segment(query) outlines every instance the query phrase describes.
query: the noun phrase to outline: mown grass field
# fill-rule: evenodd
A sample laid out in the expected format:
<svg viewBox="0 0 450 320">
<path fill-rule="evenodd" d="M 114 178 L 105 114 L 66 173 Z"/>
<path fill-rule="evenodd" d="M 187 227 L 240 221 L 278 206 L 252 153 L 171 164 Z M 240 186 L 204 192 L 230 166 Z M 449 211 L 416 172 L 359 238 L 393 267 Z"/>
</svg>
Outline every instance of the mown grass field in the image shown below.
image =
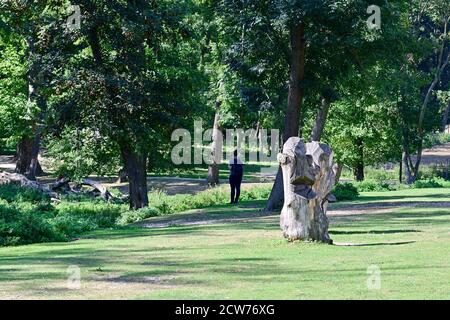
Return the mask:
<svg viewBox="0 0 450 320">
<path fill-rule="evenodd" d="M 278 216 L 265 216 L 232 223 L 173 227 L 154 229 L 130 228 L 121 230 L 99 231 L 85 235 L 82 239 L 69 243 L 50 243 L 16 247 L 0 248 L 0 298 L 7 299 L 84 299 L 338 299 L 450 299 L 450 208 L 444 204 L 450 200 L 450 189 L 421 189 L 376 193 L 364 193 L 357 204 L 395 201 L 401 204 L 426 201 L 430 203 L 415 207 L 394 207 L 385 213 L 335 216 L 331 218 L 330 234 L 336 243 L 358 244 L 358 246 L 327 245 L 312 243 L 288 243 L 282 239 L 278 226 Z M 243 212 L 256 212 L 262 206 L 262 202 L 248 202 L 236 207 L 225 206 L 208 209 L 218 217 L 236 216 Z M 68 266 L 78 266 L 81 271 L 81 289 L 67 288 Z M 377 265 L 381 271 L 381 286 L 380 290 L 368 288 L 368 266 Z M 345 203 L 338 206 L 345 211 Z"/>
</svg>

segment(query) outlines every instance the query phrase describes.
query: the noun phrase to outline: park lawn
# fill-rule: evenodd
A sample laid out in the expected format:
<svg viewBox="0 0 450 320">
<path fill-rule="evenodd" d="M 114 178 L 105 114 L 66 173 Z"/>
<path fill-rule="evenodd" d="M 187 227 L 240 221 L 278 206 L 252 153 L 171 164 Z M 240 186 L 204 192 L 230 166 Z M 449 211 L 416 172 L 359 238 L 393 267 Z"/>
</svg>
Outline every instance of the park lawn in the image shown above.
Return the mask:
<svg viewBox="0 0 450 320">
<path fill-rule="evenodd" d="M 335 217 L 331 219 L 330 234 L 337 244 L 360 244 L 361 246 L 328 245 L 313 243 L 288 243 L 282 239 L 278 226 L 278 216 L 251 218 L 243 222 L 195 226 L 177 226 L 161 229 L 134 228 L 93 232 L 72 243 L 50 243 L 16 247 L 0 248 L 0 298 L 77 299 L 334 299 L 450 299 L 450 211 L 448 207 L 436 207 L 431 205 L 420 207 L 393 208 L 389 213 Z M 358 203 L 388 201 L 426 201 L 435 202 L 450 201 L 450 189 L 413 189 L 392 192 L 364 193 Z M 81 269 L 81 289 L 67 289 L 67 268 L 74 265 Z M 367 288 L 368 268 L 375 265 L 381 270 L 381 286 L 380 290 Z M 241 211 L 258 210 L 243 202 L 242 207 L 221 207 L 222 215 L 235 215 Z"/>
<path fill-rule="evenodd" d="M 393 191 L 367 192 L 360 192 L 360 195 L 354 200 L 335 203 L 332 204 L 333 208 L 337 208 L 346 207 L 350 205 L 385 203 L 393 203 L 393 205 L 398 205 L 407 204 L 413 202 L 450 202 L 450 189 L 446 188 L 441 188 L 419 189 L 409 188 L 411 189 L 405 189 Z"/>
</svg>

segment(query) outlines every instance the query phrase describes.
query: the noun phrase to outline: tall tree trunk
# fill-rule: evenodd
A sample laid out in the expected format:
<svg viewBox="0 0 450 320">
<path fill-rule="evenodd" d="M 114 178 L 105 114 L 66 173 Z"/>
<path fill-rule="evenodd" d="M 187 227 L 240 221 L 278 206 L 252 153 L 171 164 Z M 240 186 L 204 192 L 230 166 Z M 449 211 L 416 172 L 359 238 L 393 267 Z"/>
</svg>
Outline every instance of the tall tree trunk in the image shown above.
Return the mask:
<svg viewBox="0 0 450 320">
<path fill-rule="evenodd" d="M 408 151 L 404 148 L 403 156 L 403 160 L 405 176 L 405 180 L 407 184 L 411 184 L 414 183 L 414 174 L 412 166 L 410 162 L 410 157 Z"/>
<path fill-rule="evenodd" d="M 31 159 L 29 169 L 27 174 L 27 178 L 30 180 L 36 180 L 36 177 L 38 173 L 38 169 L 39 165 L 38 158 L 39 154 L 41 137 L 40 138 L 40 133 L 36 133 L 35 137 L 33 141 L 31 152 Z"/>
<path fill-rule="evenodd" d="M 291 52 L 290 71 L 289 84 L 288 101 L 285 118 L 285 125 L 283 137 L 284 143 L 291 137 L 299 135 L 299 120 L 303 94 L 301 86 L 301 82 L 304 78 L 305 70 L 305 58 L 306 42 L 304 37 L 305 35 L 305 28 L 304 23 L 300 22 L 292 27 L 290 32 L 291 42 Z M 283 176 L 280 167 L 279 169 L 270 196 L 265 208 L 266 211 L 272 211 L 281 207 L 284 199 L 283 180 Z"/>
<path fill-rule="evenodd" d="M 222 137 L 219 137 L 220 133 L 219 131 L 220 129 L 219 123 L 220 119 L 220 109 L 222 102 L 217 100 L 215 110 L 215 116 L 213 128 L 212 143 L 212 151 L 213 163 L 209 164 L 208 170 L 207 183 L 212 186 L 215 186 L 219 184 L 219 166 L 222 159 L 222 145 L 221 141 L 217 141 Z"/>
<path fill-rule="evenodd" d="M 356 181 L 361 182 L 359 181 L 364 181 L 364 164 L 360 162 L 358 162 L 354 167 L 354 176 Z"/>
<path fill-rule="evenodd" d="M 331 102 L 329 98 L 325 97 L 323 97 L 321 101 L 321 104 L 318 111 L 314 126 L 312 130 L 311 139 L 313 141 L 320 141 L 322 136 L 323 130 L 324 130 L 326 121 L 328 116 L 328 112 L 330 107 Z"/>
<path fill-rule="evenodd" d="M 44 114 L 46 109 L 46 100 L 39 91 L 43 85 L 43 76 L 39 66 L 35 61 L 30 67 L 27 74 L 28 80 L 28 101 L 31 103 L 35 103 L 40 110 L 38 117 L 33 125 L 33 132 L 34 136 L 31 149 L 31 154 L 29 155 L 30 161 L 26 174 L 29 180 L 35 180 L 40 166 L 38 160 L 42 130 L 42 122 L 44 118 Z M 35 48 L 35 40 L 33 36 L 30 36 L 27 41 L 29 55 L 31 60 L 34 54 Z"/>
<path fill-rule="evenodd" d="M 342 163 L 341 165 L 340 162 L 337 166 L 337 167 L 335 175 L 335 183 L 337 184 L 340 180 L 343 168 L 344 167 Z"/>
<path fill-rule="evenodd" d="M 357 138 L 356 143 L 357 154 L 358 158 L 356 163 L 353 168 L 354 172 L 354 176 L 356 181 L 363 181 L 365 177 L 364 176 L 364 149 L 363 142 L 362 138 Z"/>
<path fill-rule="evenodd" d="M 16 148 L 16 165 L 15 172 L 24 175 L 27 173 L 30 166 L 31 161 L 31 157 L 33 142 L 33 140 L 27 137 L 22 137 Z"/>
<path fill-rule="evenodd" d="M 134 210 L 140 209 L 148 206 L 148 198 L 147 175 L 146 169 L 147 161 L 147 155 L 135 151 L 130 149 L 129 146 L 121 146 L 121 152 L 122 156 L 127 173 L 129 181 L 130 208 Z"/>
<path fill-rule="evenodd" d="M 31 139 L 27 137 L 22 137 L 16 148 L 16 153 L 15 157 L 16 165 L 15 172 L 24 175 L 29 175 L 31 168 L 34 156 L 33 155 L 33 148 L 35 148 L 35 139 Z M 40 176 L 44 174 L 44 172 L 36 156 L 35 170 L 35 177 Z"/>
<path fill-rule="evenodd" d="M 449 100 L 443 114 L 441 127 L 441 131 L 442 133 L 445 132 L 447 126 L 450 110 L 450 98 Z"/>
</svg>

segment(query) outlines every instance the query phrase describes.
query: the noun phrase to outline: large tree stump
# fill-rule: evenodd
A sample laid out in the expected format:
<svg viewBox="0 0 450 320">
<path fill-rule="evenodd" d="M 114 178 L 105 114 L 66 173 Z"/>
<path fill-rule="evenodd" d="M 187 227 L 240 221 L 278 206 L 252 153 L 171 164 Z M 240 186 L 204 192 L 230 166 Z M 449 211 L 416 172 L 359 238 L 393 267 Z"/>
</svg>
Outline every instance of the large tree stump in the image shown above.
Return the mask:
<svg viewBox="0 0 450 320">
<path fill-rule="evenodd" d="M 332 243 L 328 231 L 328 220 L 326 216 L 327 206 L 329 201 L 333 201 L 336 199 L 330 194 L 335 183 L 336 168 L 333 168 L 333 153 L 330 147 L 324 144 L 318 142 L 304 143 L 299 137 L 292 137 L 284 144 L 283 153 L 278 154 L 278 160 L 281 165 L 283 174 L 284 194 L 284 205 L 281 213 L 280 224 L 284 237 L 290 241 L 299 240 L 310 240 L 328 243 Z"/>
</svg>

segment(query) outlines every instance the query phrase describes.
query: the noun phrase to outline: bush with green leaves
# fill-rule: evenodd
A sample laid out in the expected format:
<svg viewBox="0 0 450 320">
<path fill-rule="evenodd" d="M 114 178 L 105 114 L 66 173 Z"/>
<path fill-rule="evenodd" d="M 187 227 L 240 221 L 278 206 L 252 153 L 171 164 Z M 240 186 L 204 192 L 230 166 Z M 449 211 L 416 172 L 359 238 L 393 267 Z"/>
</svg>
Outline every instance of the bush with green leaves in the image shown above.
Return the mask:
<svg viewBox="0 0 450 320">
<path fill-rule="evenodd" d="M 417 180 L 412 186 L 412 188 L 420 189 L 425 188 L 450 188 L 450 181 L 448 181 L 442 178 L 436 177 L 433 178 Z"/>
<path fill-rule="evenodd" d="M 149 193 L 150 207 L 135 211 L 130 211 L 128 205 L 119 203 L 108 203 L 100 199 L 93 199 L 82 195 L 72 196 L 63 196 L 60 203 L 53 204 L 48 196 L 33 189 L 25 188 L 11 184 L 0 186 L 0 246 L 16 245 L 54 241 L 68 241 L 85 232 L 103 228 L 115 228 L 156 216 L 170 214 L 217 205 L 229 204 L 229 187 L 225 186 L 206 190 L 194 195 L 187 194 L 169 195 L 160 191 Z M 243 188 L 241 196 L 242 201 L 263 200 L 268 198 L 271 189 L 270 185 Z"/>
<path fill-rule="evenodd" d="M 40 203 L 42 202 L 47 203 L 50 201 L 50 197 L 47 195 L 35 189 L 29 188 L 24 188 L 18 185 L 14 184 L 9 184 L 7 185 L 0 185 L 0 198 L 10 203 L 13 202 L 21 202 Z"/>
<path fill-rule="evenodd" d="M 0 186 L 0 246 L 25 244 L 54 241 L 67 241 L 84 232 L 102 228 L 108 228 L 115 227 L 122 212 L 128 211 L 128 206 L 121 204 L 109 204 L 102 201 L 83 198 L 77 199 L 64 199 L 58 204 L 52 204 L 49 197 L 33 189 L 24 188 L 11 184 Z"/>
<path fill-rule="evenodd" d="M 393 190 L 393 187 L 388 183 L 384 181 L 368 180 L 364 180 L 366 181 L 356 182 L 354 184 L 356 188 L 357 188 L 358 192 L 372 192 L 376 191 L 378 192 L 385 191 L 389 191 Z"/>
<path fill-rule="evenodd" d="M 334 188 L 332 192 L 333 196 L 334 194 L 336 198 L 339 201 L 347 201 L 356 199 L 359 195 L 359 193 L 356 187 L 351 183 L 346 182 L 344 183 L 338 183 Z"/>
<path fill-rule="evenodd" d="M 134 211 L 126 211 L 122 213 L 120 217 L 117 221 L 117 224 L 121 226 L 127 225 L 129 224 L 160 215 L 160 211 L 154 207 L 147 207 L 142 209 Z"/>
</svg>

